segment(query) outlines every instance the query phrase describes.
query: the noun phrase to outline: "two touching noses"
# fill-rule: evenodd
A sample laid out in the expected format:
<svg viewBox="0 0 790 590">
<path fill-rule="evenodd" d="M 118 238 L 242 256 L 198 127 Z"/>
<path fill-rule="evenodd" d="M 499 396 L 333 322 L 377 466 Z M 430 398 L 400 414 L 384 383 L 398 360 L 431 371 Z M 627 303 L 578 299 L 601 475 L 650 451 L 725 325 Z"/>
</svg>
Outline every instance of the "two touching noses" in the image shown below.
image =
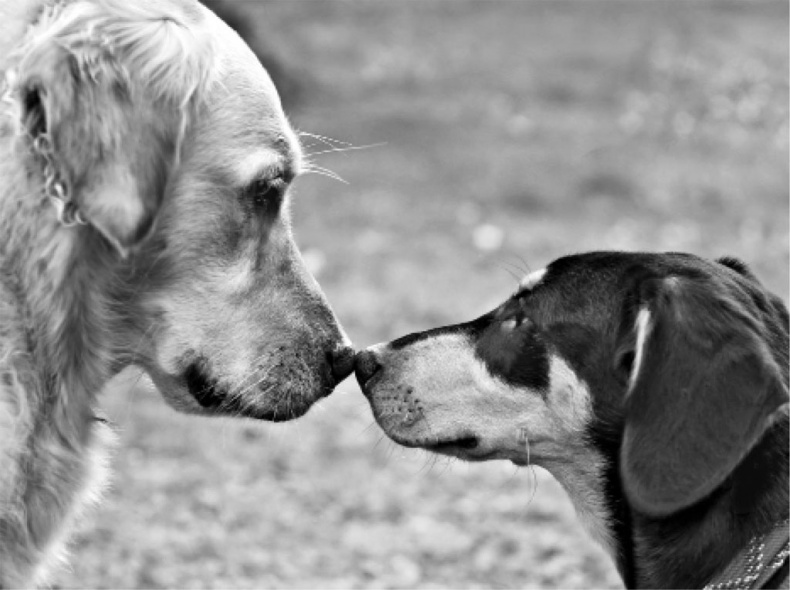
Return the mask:
<svg viewBox="0 0 790 590">
<path fill-rule="evenodd" d="M 357 352 L 353 347 L 346 344 L 340 344 L 333 351 L 329 353 L 329 362 L 336 385 L 338 385 L 354 371 L 361 387 L 378 371 L 380 365 L 374 353 L 367 348 Z"/>
</svg>

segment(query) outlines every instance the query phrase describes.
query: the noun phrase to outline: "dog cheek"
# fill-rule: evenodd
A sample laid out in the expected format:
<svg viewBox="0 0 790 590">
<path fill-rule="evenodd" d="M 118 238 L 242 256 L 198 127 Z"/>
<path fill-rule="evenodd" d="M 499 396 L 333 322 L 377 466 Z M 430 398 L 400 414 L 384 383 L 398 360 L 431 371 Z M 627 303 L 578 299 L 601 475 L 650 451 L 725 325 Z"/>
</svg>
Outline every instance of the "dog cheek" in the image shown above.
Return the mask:
<svg viewBox="0 0 790 590">
<path fill-rule="evenodd" d="M 550 360 L 550 391 L 547 401 L 556 421 L 568 436 L 576 436 L 587 431 L 592 420 L 592 397 L 586 383 L 578 377 L 567 363 L 562 359 L 553 355 Z"/>
</svg>

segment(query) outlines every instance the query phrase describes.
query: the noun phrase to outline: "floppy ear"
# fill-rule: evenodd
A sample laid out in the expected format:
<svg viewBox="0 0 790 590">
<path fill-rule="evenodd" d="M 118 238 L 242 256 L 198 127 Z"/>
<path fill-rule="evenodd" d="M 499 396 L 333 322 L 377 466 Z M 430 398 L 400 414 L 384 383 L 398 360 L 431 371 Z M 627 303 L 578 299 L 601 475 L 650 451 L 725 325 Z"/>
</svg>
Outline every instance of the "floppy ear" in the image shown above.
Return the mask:
<svg viewBox="0 0 790 590">
<path fill-rule="evenodd" d="M 151 229 L 162 200 L 170 169 L 175 160 L 180 129 L 180 116 L 177 107 L 156 98 L 130 74 L 108 36 L 100 34 L 100 28 L 85 30 L 92 23 L 86 18 L 81 20 L 68 13 L 83 10 L 83 3 L 64 8 L 64 13 L 40 24 L 23 50 L 16 68 L 15 92 L 22 130 L 43 173 L 54 174 L 63 189 L 65 197 L 85 221 L 101 233 L 122 256 L 144 239 Z"/>
<path fill-rule="evenodd" d="M 631 301 L 638 305 L 630 338 L 634 350 L 631 376 L 626 402 L 625 426 L 620 459 L 622 484 L 629 503 L 638 510 L 651 516 L 665 516 L 689 506 L 707 496 L 721 484 L 759 439 L 771 422 L 771 415 L 788 401 L 788 391 L 782 384 L 778 368 L 761 336 L 761 324 L 737 300 L 726 293 L 724 285 L 704 277 L 671 277 L 662 279 L 648 278 L 641 281 Z"/>
</svg>

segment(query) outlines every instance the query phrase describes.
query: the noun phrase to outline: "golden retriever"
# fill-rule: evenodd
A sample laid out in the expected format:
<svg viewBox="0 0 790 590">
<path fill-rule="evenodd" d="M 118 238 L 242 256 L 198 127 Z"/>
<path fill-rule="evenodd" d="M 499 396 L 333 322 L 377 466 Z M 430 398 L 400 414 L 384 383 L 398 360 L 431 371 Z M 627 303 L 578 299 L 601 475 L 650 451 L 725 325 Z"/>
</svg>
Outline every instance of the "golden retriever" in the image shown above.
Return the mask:
<svg viewBox="0 0 790 590">
<path fill-rule="evenodd" d="M 94 412 L 97 394 L 110 377 L 130 364 L 141 365 L 174 408 L 190 413 L 237 415 L 269 420 L 288 420 L 302 415 L 351 371 L 354 355 L 321 291 L 305 267 L 293 239 L 288 216 L 288 186 L 305 167 L 298 139 L 287 121 L 271 79 L 241 39 L 207 9 L 193 0 L 17 0 L 0 6 L 0 441 L 0 588 L 40 583 L 84 501 L 97 486 L 108 427 Z"/>
</svg>

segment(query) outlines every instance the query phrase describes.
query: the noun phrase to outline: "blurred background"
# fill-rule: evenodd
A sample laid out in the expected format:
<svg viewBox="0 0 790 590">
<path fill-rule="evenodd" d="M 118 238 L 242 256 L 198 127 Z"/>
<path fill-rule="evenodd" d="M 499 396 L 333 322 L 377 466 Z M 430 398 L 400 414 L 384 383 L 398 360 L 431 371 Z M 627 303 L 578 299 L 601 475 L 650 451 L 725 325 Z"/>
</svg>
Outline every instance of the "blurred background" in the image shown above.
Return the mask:
<svg viewBox="0 0 790 590">
<path fill-rule="evenodd" d="M 344 180 L 311 174 L 296 180 L 292 207 L 298 243 L 353 340 L 361 347 L 413 331 L 472 318 L 493 307 L 514 289 L 517 277 L 566 253 L 593 249 L 684 250 L 707 256 L 733 255 L 747 261 L 771 289 L 788 299 L 788 2 L 440 1 L 227 1 L 211 3 L 247 35 L 282 90 L 286 107 L 311 159 Z M 91 514 L 74 544 L 71 568 L 55 580 L 58 587 L 428 588 L 621 587 L 610 561 L 583 532 L 563 491 L 545 472 L 499 464 L 467 465 L 396 447 L 381 435 L 353 378 L 297 422 L 278 425 L 189 418 L 174 413 L 138 374 L 124 374 L 104 393 L 104 407 L 118 426 L 121 441 L 113 463 L 115 478 L 103 504 Z"/>
</svg>

